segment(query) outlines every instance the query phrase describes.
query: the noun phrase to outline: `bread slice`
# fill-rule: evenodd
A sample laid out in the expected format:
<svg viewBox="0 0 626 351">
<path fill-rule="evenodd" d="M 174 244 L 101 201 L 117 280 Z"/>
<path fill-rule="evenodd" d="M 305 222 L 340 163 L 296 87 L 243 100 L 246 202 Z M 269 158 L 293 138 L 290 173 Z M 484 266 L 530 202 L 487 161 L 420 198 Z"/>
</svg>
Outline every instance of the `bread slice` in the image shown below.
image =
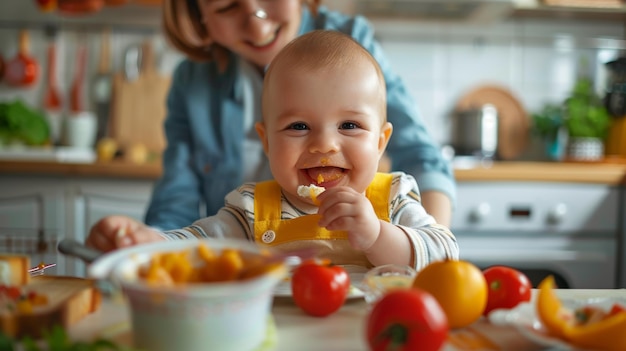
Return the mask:
<svg viewBox="0 0 626 351">
<path fill-rule="evenodd" d="M 56 325 L 67 329 L 88 315 L 98 310 L 101 305 L 102 297 L 95 280 L 66 276 L 43 276 L 32 277 L 30 284 L 24 286 L 24 290 L 47 296 L 47 304 L 33 307 L 32 312 L 26 313 L 13 310 L 0 310 L 0 329 L 7 336 L 21 338 L 26 336 L 38 338 Z"/>
<path fill-rule="evenodd" d="M 17 254 L 0 254 L 0 285 L 20 286 L 28 284 L 30 280 L 30 275 L 27 270 L 30 269 L 30 260 L 29 256 Z"/>
</svg>

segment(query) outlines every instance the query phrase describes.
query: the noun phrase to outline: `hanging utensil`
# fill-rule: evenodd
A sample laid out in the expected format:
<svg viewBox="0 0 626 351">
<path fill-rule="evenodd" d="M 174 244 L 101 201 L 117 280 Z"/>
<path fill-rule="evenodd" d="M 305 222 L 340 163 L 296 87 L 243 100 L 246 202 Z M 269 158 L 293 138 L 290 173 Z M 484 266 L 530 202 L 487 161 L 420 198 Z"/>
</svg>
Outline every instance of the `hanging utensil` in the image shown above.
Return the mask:
<svg viewBox="0 0 626 351">
<path fill-rule="evenodd" d="M 57 0 L 35 0 L 35 2 L 39 10 L 42 12 L 50 13 L 55 11 L 57 8 Z"/>
<path fill-rule="evenodd" d="M 162 0 L 135 0 L 134 2 L 137 4 L 141 5 L 150 6 L 159 6 L 162 4 Z"/>
<path fill-rule="evenodd" d="M 76 70 L 70 93 L 70 112 L 75 113 L 81 112 L 85 110 L 83 99 L 84 83 L 84 79 L 86 67 L 87 54 L 87 50 L 85 45 L 82 42 L 77 49 L 77 59 Z"/>
<path fill-rule="evenodd" d="M 57 5 L 58 11 L 62 14 L 71 16 L 91 14 L 99 11 L 103 8 L 104 4 L 104 0 L 59 0 Z"/>
<path fill-rule="evenodd" d="M 108 124 L 112 91 L 113 78 L 110 66 L 110 30 L 108 29 L 102 33 L 100 54 L 97 74 L 94 79 L 92 85 L 93 97 L 98 123 L 97 140 L 107 136 L 108 136 Z"/>
<path fill-rule="evenodd" d="M 105 0 L 105 5 L 109 7 L 114 7 L 123 5 L 127 4 L 129 0 Z"/>
<path fill-rule="evenodd" d="M 58 90 L 56 79 L 56 27 L 46 27 L 46 35 L 50 41 L 47 50 L 48 69 L 47 74 L 47 78 L 43 104 L 45 110 L 59 111 L 62 107 L 62 102 L 60 94 Z"/>
<path fill-rule="evenodd" d="M 19 50 L 16 56 L 7 63 L 6 74 L 6 80 L 10 85 L 22 87 L 29 87 L 35 83 L 39 74 L 39 66 L 36 60 L 30 56 L 30 43 L 28 30 L 21 30 L 19 36 Z"/>
<path fill-rule="evenodd" d="M 45 34 L 49 41 L 47 51 L 47 76 L 43 102 L 43 106 L 50 129 L 50 139 L 53 144 L 60 143 L 62 118 L 62 99 L 57 84 L 56 72 L 57 64 L 56 40 L 57 28 L 54 26 L 47 26 L 45 29 Z"/>
<path fill-rule="evenodd" d="M 2 80 L 4 76 L 5 68 L 6 65 L 3 57 L 0 54 L 0 81 Z"/>
<path fill-rule="evenodd" d="M 124 74 L 126 81 L 131 82 L 136 80 L 139 76 L 142 59 L 142 50 L 141 46 L 137 45 L 133 45 L 128 48 L 125 52 L 124 57 Z"/>
</svg>

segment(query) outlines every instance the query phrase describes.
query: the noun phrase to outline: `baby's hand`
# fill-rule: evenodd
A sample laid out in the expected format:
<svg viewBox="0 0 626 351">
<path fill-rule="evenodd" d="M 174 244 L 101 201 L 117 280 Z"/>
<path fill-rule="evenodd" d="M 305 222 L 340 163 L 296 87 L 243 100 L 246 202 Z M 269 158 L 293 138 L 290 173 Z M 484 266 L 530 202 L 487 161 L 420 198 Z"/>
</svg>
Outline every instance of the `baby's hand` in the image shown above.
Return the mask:
<svg viewBox="0 0 626 351">
<path fill-rule="evenodd" d="M 342 230 L 348 232 L 349 242 L 354 249 L 364 251 L 370 248 L 378 238 L 381 228 L 380 221 L 377 216 L 370 201 L 363 195 L 348 187 L 327 188 L 326 191 L 320 194 L 318 198 L 320 205 L 318 212 L 321 217 L 319 225 L 329 230 Z"/>
<path fill-rule="evenodd" d="M 129 217 L 123 216 L 108 216 L 98 221 L 91 229 L 86 241 L 86 245 L 105 252 L 111 251 L 120 248 L 151 242 L 164 240 L 157 232 L 144 224 Z"/>
</svg>

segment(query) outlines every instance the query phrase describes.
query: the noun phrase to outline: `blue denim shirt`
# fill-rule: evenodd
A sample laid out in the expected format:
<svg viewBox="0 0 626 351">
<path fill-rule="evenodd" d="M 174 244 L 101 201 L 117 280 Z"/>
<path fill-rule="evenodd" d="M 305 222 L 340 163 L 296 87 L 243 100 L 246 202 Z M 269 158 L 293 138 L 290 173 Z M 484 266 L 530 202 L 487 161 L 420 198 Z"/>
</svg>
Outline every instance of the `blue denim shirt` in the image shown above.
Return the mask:
<svg viewBox="0 0 626 351">
<path fill-rule="evenodd" d="M 220 72 L 214 62 L 195 62 L 184 59 L 175 70 L 167 100 L 167 116 L 164 124 L 167 146 L 163 154 L 163 176 L 156 182 L 145 220 L 147 224 L 165 230 L 184 227 L 201 217 L 215 214 L 224 204 L 224 198 L 227 193 L 243 183 L 243 141 L 245 137 L 243 129 L 243 104 L 239 74 L 240 65 L 235 64 L 238 59 L 233 53 L 225 71 Z M 366 19 L 360 16 L 352 17 L 321 7 L 315 18 L 305 7 L 299 34 L 318 29 L 337 30 L 352 36 L 376 58 L 385 76 L 387 88 L 387 119 L 395 127 L 386 152 L 392 160 L 392 170 L 401 170 L 414 176 L 422 191 L 434 190 L 446 193 L 454 204 L 456 200 L 456 188 L 450 164 L 442 158 L 439 148 L 428 133 L 412 98 L 398 75 L 394 73 L 381 48 L 374 38 L 374 31 Z M 270 179 L 269 168 L 264 157 L 264 164 L 255 181 Z"/>
</svg>

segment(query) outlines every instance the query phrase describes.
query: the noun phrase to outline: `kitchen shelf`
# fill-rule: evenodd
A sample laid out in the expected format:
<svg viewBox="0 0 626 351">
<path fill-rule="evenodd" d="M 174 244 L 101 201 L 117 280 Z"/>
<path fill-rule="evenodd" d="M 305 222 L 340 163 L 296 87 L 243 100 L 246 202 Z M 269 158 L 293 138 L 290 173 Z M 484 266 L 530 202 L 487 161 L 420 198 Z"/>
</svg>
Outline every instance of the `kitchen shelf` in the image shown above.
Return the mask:
<svg viewBox="0 0 626 351">
<path fill-rule="evenodd" d="M 153 180 L 160 177 L 162 173 L 162 167 L 160 159 L 144 164 L 134 164 L 129 162 L 119 161 L 104 162 L 98 161 L 91 163 L 73 163 L 50 161 L 7 160 L 0 160 L 0 175 L 16 174 L 21 175 L 33 175 L 42 174 L 50 176 L 76 176 L 80 177 L 146 179 Z"/>
<path fill-rule="evenodd" d="M 121 7 L 106 7 L 97 13 L 79 16 L 73 16 L 63 15 L 53 11 L 49 13 L 40 11 L 32 1 L 5 1 L 0 3 L 0 28 L 15 29 L 43 29 L 50 26 L 55 26 L 61 29 L 88 31 L 100 31 L 104 28 L 123 31 L 155 32 L 161 29 L 161 8 L 157 6 L 145 6 L 132 4 Z"/>
<path fill-rule="evenodd" d="M 626 5 L 615 7 L 600 7 L 564 6 L 546 5 L 542 0 L 514 0 L 515 4 L 514 10 L 511 15 L 511 18 L 527 18 L 550 19 L 578 20 L 609 21 L 624 21 L 626 18 Z"/>
<path fill-rule="evenodd" d="M 510 18 L 530 19 L 534 18 L 539 19 L 552 19 L 575 20 L 604 21 L 613 21 L 620 22 L 626 20 L 626 11 L 620 10 L 593 10 L 566 8 L 568 9 L 558 8 L 539 8 L 533 9 L 517 8 L 511 13 Z"/>
</svg>

